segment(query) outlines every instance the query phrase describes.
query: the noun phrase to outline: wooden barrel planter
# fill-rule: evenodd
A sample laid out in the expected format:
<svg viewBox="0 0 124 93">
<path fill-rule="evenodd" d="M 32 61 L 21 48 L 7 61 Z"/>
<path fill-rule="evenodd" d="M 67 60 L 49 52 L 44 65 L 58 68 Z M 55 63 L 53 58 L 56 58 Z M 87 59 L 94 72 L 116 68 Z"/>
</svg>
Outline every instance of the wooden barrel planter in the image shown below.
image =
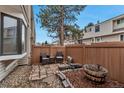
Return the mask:
<svg viewBox="0 0 124 93">
<path fill-rule="evenodd" d="M 82 67 L 84 68 L 84 73 L 87 78 L 93 81 L 101 83 L 99 82 L 105 82 L 107 74 L 108 74 L 108 70 L 102 66 L 97 64 L 86 64 Z"/>
</svg>

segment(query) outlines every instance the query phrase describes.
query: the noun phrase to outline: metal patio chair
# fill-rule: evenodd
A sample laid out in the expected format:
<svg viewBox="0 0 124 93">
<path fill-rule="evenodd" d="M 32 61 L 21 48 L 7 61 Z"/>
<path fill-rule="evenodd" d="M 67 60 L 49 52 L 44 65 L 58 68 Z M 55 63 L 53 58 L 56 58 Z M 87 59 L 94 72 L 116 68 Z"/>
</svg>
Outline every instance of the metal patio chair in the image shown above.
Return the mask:
<svg viewBox="0 0 124 93">
<path fill-rule="evenodd" d="M 56 58 L 56 63 L 62 63 L 64 58 L 64 56 L 62 52 L 61 51 L 57 51 L 56 53 L 55 60 Z"/>
<path fill-rule="evenodd" d="M 49 55 L 48 55 L 45 53 L 41 53 L 40 57 L 40 61 L 42 65 L 49 64 L 50 58 L 49 60 Z"/>
</svg>

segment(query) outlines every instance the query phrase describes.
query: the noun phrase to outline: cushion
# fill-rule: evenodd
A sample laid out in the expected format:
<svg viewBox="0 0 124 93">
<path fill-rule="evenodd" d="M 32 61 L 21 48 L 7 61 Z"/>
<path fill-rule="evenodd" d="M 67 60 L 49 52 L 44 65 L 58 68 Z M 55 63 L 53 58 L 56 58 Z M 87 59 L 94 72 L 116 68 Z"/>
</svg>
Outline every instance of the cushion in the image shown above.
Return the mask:
<svg viewBox="0 0 124 93">
<path fill-rule="evenodd" d="M 55 58 L 64 58 L 62 56 L 58 56 Z"/>
<path fill-rule="evenodd" d="M 43 60 L 48 59 L 50 58 L 42 58 Z"/>
</svg>

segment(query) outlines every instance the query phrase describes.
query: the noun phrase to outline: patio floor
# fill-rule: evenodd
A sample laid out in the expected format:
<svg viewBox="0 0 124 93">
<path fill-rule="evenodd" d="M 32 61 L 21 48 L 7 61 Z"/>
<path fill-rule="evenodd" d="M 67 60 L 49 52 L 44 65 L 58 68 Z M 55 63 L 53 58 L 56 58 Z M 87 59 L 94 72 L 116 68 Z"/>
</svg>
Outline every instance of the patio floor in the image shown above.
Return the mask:
<svg viewBox="0 0 124 93">
<path fill-rule="evenodd" d="M 11 73 L 1 82 L 0 83 L 0 87 L 3 88 L 61 88 L 63 87 L 60 80 L 59 79 L 55 74 L 58 68 L 58 65 L 56 64 L 52 64 L 50 65 L 43 65 L 45 66 L 40 65 L 24 66 L 19 66 Z"/>
</svg>

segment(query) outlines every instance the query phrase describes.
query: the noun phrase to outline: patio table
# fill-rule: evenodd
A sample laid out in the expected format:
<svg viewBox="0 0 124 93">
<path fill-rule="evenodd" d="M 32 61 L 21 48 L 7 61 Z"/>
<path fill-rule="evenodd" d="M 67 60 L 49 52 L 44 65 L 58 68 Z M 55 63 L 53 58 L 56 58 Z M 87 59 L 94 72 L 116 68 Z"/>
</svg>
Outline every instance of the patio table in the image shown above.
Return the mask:
<svg viewBox="0 0 124 93">
<path fill-rule="evenodd" d="M 50 56 L 50 63 L 55 63 L 55 57 L 54 56 Z"/>
</svg>

